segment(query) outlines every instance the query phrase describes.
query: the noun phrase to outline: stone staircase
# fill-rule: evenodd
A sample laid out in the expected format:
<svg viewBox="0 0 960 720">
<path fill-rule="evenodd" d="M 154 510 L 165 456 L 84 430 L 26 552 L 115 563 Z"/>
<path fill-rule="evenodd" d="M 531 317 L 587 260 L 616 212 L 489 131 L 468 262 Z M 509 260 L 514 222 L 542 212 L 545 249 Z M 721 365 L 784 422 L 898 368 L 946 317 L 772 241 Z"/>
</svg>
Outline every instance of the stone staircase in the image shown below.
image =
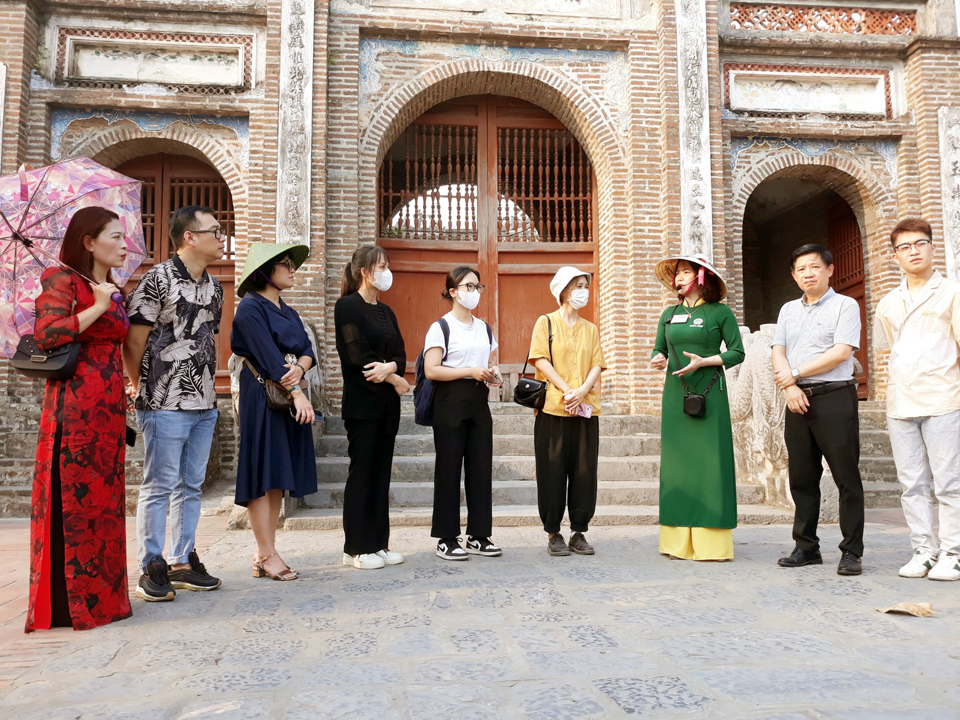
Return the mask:
<svg viewBox="0 0 960 720">
<path fill-rule="evenodd" d="M 600 459 L 598 477 L 598 505 L 594 525 L 654 524 L 658 522 L 660 427 L 659 417 L 623 415 L 606 406 L 600 421 Z M 493 490 L 495 526 L 540 525 L 536 499 L 532 412 L 512 403 L 492 403 L 494 434 Z M 396 444 L 391 487 L 391 523 L 398 525 L 429 525 L 431 520 L 434 463 L 432 430 L 414 423 L 411 402 L 405 402 Z M 318 492 L 303 499 L 298 509 L 285 520 L 286 529 L 315 529 L 339 527 L 348 464 L 346 435 L 341 418 L 329 417 L 317 444 Z M 868 507 L 899 507 L 899 493 L 881 404 L 861 404 L 863 454 L 862 465 Z M 743 524 L 792 522 L 792 511 L 766 505 L 765 489 L 761 485 L 738 483 L 737 490 L 739 522 Z"/>
</svg>

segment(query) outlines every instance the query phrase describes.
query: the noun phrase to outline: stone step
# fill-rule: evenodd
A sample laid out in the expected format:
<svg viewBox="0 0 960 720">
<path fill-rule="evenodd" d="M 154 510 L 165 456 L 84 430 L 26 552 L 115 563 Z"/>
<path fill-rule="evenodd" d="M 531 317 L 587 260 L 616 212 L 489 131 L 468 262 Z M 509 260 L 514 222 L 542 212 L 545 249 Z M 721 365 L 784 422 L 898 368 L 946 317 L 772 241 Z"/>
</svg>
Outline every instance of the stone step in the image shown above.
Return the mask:
<svg viewBox="0 0 960 720">
<path fill-rule="evenodd" d="M 658 456 L 660 452 L 660 436 L 649 435 L 600 436 L 600 457 L 609 457 Z M 397 435 L 394 455 L 412 457 L 434 455 L 434 442 L 432 434 Z M 494 435 L 494 455 L 499 456 L 524 456 L 533 454 L 533 442 L 532 435 Z M 345 435 L 326 435 L 320 437 L 316 443 L 317 454 L 321 457 L 347 457 L 347 439 Z"/>
<path fill-rule="evenodd" d="M 863 481 L 893 482 L 897 481 L 896 467 L 892 456 L 861 456 L 860 463 L 860 470 Z"/>
<path fill-rule="evenodd" d="M 626 525 L 656 525 L 658 521 L 658 508 L 654 506 L 598 506 L 590 527 Z M 284 521 L 284 530 L 321 530 L 342 528 L 342 510 L 335 508 L 323 509 L 302 509 Z M 791 524 L 793 520 L 793 512 L 764 505 L 741 505 L 738 509 L 738 525 Z M 494 527 L 542 526 L 536 504 L 495 509 L 493 523 Z M 432 506 L 391 509 L 390 518 L 391 526 L 430 526 L 432 521 Z M 465 525 L 467 516 L 461 515 L 461 524 Z"/>
<path fill-rule="evenodd" d="M 600 435 L 605 436 L 617 436 L 643 434 L 660 434 L 660 417 L 632 415 L 601 415 L 600 420 Z M 525 435 L 532 436 L 535 417 L 530 409 L 522 408 L 525 414 L 499 414 L 493 416 L 493 435 Z M 433 434 L 430 427 L 416 425 L 413 415 L 401 415 L 398 435 L 408 435 Z M 323 431 L 325 435 L 346 435 L 342 418 L 331 416 L 325 418 Z"/>
<path fill-rule="evenodd" d="M 617 481 L 655 480 L 659 479 L 659 456 L 640 456 L 627 458 L 603 457 L 599 458 L 598 480 L 602 482 Z M 391 482 L 431 482 L 434 475 L 434 455 L 415 457 L 394 456 Z M 493 456 L 493 480 L 535 480 L 535 460 L 533 456 Z M 324 457 L 317 459 L 318 481 L 322 483 L 345 483 L 350 459 L 344 457 Z"/>
<path fill-rule="evenodd" d="M 865 498 L 865 507 L 870 508 L 878 508 L 885 509 L 901 507 L 901 501 L 902 487 L 899 482 L 893 481 L 871 481 L 865 480 L 863 483 Z"/>
<path fill-rule="evenodd" d="M 613 506 L 636 505 L 659 505 L 659 483 L 655 481 L 598 482 L 598 504 Z M 499 508 L 521 505 L 537 505 L 537 487 L 534 481 L 525 480 L 493 481 L 493 502 L 496 512 Z M 433 482 L 392 483 L 390 491 L 390 507 L 412 507 L 433 505 Z M 326 483 L 318 486 L 318 492 L 302 499 L 305 506 L 315 508 L 343 507 L 344 483 Z M 758 485 L 737 485 L 737 503 L 750 505 L 761 504 L 765 501 L 764 487 Z M 461 490 L 461 506 L 466 501 Z"/>
<path fill-rule="evenodd" d="M 892 456 L 892 449 L 890 443 L 889 435 L 886 429 L 881 430 L 875 429 L 860 429 L 860 435 L 861 455 L 865 457 Z"/>
</svg>

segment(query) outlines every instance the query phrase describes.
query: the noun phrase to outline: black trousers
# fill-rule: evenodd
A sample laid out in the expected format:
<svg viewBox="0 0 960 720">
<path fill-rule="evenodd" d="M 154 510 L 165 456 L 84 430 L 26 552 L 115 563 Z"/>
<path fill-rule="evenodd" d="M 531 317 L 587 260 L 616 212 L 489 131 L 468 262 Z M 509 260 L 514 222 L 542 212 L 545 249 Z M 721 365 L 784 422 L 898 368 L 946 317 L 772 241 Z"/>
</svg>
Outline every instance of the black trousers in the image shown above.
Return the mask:
<svg viewBox="0 0 960 720">
<path fill-rule="evenodd" d="M 555 416 L 539 411 L 535 419 L 534 439 L 539 510 L 544 529 L 547 533 L 558 533 L 566 505 L 569 511 L 570 527 L 573 532 L 586 532 L 596 510 L 599 445 L 599 418 L 565 417 Z"/>
<path fill-rule="evenodd" d="M 378 419 L 362 419 L 344 418 L 348 441 L 349 469 L 344 495 L 343 521 L 345 538 L 344 552 L 351 555 L 375 553 L 389 547 L 389 491 L 394 448 L 400 417 L 398 411 Z"/>
<path fill-rule="evenodd" d="M 460 478 L 463 471 L 465 497 L 468 511 L 467 536 L 490 537 L 492 533 L 492 466 L 493 444 L 492 419 L 487 398 L 488 392 L 486 385 L 470 379 L 457 380 L 437 383 L 434 399 L 434 416 L 433 429 L 436 455 L 434 485 L 434 500 L 431 536 L 437 538 L 453 538 L 460 535 Z"/>
<path fill-rule="evenodd" d="M 825 457 L 839 491 L 839 521 L 843 538 L 839 548 L 862 558 L 864 522 L 864 494 L 859 467 L 860 447 L 857 386 L 807 398 L 811 405 L 805 414 L 796 414 L 786 410 L 785 441 L 787 447 L 790 489 L 796 506 L 793 536 L 797 547 L 811 551 L 819 550 L 817 530 L 821 500 L 820 483 L 823 470 L 821 460 Z"/>
</svg>

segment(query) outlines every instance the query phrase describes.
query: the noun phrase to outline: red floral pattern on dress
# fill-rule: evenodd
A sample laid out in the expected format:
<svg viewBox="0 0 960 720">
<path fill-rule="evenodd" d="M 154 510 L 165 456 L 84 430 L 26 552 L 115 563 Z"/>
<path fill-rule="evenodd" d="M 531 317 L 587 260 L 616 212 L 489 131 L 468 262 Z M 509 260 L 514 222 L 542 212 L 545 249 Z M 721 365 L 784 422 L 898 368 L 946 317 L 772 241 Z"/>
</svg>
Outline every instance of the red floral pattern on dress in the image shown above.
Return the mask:
<svg viewBox="0 0 960 720">
<path fill-rule="evenodd" d="M 36 301 L 35 340 L 45 350 L 77 340 L 82 343 L 76 375 L 64 381 L 47 381 L 42 409 L 32 497 L 30 593 L 25 631 L 49 628 L 51 619 L 49 529 L 52 463 L 59 463 L 63 512 L 64 560 L 69 609 L 74 629 L 91 629 L 132 615 L 128 592 L 125 529 L 125 402 L 120 349 L 127 333 L 122 314 L 114 305 L 81 334 L 77 314 L 93 305 L 94 297 L 89 285 L 74 273 L 52 267 L 41 278 L 43 291 Z M 61 431 L 60 455 L 53 456 L 58 425 Z"/>
</svg>

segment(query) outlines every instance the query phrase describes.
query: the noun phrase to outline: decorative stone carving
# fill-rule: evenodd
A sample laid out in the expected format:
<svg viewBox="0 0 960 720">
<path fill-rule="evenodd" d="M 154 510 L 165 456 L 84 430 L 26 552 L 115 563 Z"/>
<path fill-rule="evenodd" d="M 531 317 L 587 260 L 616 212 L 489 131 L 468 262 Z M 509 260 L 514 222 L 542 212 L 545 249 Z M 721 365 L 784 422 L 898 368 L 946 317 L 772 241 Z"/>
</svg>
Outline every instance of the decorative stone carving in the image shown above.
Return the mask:
<svg viewBox="0 0 960 720">
<path fill-rule="evenodd" d="M 398 9 L 425 10 L 441 10 L 477 13 L 489 10 L 498 10 L 508 15 L 538 15 L 568 17 L 574 16 L 584 19 L 620 19 L 622 15 L 622 8 L 625 4 L 629 13 L 630 0 L 614 0 L 512 0 L 505 2 L 494 0 L 367 0 L 365 4 L 377 9 L 394 10 Z"/>
<path fill-rule="evenodd" d="M 787 508 L 793 507 L 788 487 L 787 454 L 783 433 L 786 404 L 784 394 L 775 387 L 771 365 L 771 346 L 776 328 L 776 324 L 764 324 L 753 334 L 746 328 L 741 329 L 746 355 L 743 363 L 727 372 L 731 419 L 733 426 L 734 448 L 738 481 L 765 486 L 767 504 Z"/>
<path fill-rule="evenodd" d="M 244 169 L 249 167 L 249 125 L 248 118 L 240 116 L 184 115 L 172 113 L 160 113 L 55 107 L 51 111 L 51 160 L 57 161 L 76 156 L 79 149 L 90 144 L 97 134 L 109 132 L 119 123 L 128 122 L 145 132 L 161 134 L 174 124 L 181 123 L 197 130 L 202 129 L 203 134 L 235 147 L 234 155 Z"/>
<path fill-rule="evenodd" d="M 706 47 L 706 9 L 702 0 L 675 0 L 676 19 L 679 102 L 681 196 L 681 247 L 684 254 L 702 253 L 712 260 L 713 256 L 709 104 Z"/>
<path fill-rule="evenodd" d="M 58 80 L 69 85 L 91 87 L 114 87 L 150 83 L 167 90 L 205 94 L 221 94 L 239 92 L 253 87 L 254 36 L 243 34 L 217 34 L 158 32 L 87 27 L 58 27 L 57 32 L 55 75 Z"/>
<path fill-rule="evenodd" d="M 738 2 L 731 2 L 730 7 L 730 22 L 733 29 L 791 32 L 809 32 L 892 35 L 915 35 L 917 31 L 917 16 L 914 10 L 842 7 L 795 5 L 785 5 L 778 3 L 761 4 Z"/>
<path fill-rule="evenodd" d="M 381 77 L 386 68 L 382 56 L 397 55 L 408 57 L 437 58 L 443 61 L 474 58 L 492 63 L 527 62 L 539 65 L 558 66 L 573 64 L 600 65 L 603 72 L 603 95 L 610 108 L 618 133 L 623 137 L 627 135 L 629 114 L 628 63 L 624 52 L 553 48 L 504 47 L 495 45 L 461 44 L 438 42 L 427 42 L 361 37 L 359 45 L 359 112 L 361 129 L 368 126 L 376 98 L 385 89 Z"/>
<path fill-rule="evenodd" d="M 751 112 L 812 113 L 879 116 L 885 116 L 887 111 L 886 75 L 880 73 L 869 75 L 855 75 L 770 71 L 742 71 L 734 70 L 729 73 L 729 105 L 731 110 Z"/>
<path fill-rule="evenodd" d="M 940 147 L 942 201 L 943 205 L 944 243 L 948 277 L 956 280 L 960 279 L 960 107 L 941 107 L 938 111 Z"/>
<path fill-rule="evenodd" d="M 731 138 L 731 161 L 732 195 L 737 198 L 752 166 L 757 162 L 767 161 L 785 152 L 797 152 L 807 157 L 816 158 L 832 153 L 840 154 L 847 161 L 861 167 L 865 176 L 874 176 L 883 187 L 893 191 L 897 186 L 897 140 L 847 140 L 828 138 L 803 138 L 756 136 L 747 137 L 735 136 Z"/>
<path fill-rule="evenodd" d="M 211 48 L 202 44 L 179 43 L 143 45 L 134 40 L 109 40 L 85 41 L 70 38 L 67 45 L 66 80 L 104 80 L 120 82 L 146 82 L 181 85 L 211 85 L 240 88 L 243 84 L 244 45 Z"/>
<path fill-rule="evenodd" d="M 278 148 L 276 234 L 276 242 L 310 244 L 311 129 L 312 125 L 314 21 L 314 0 L 283 0 L 281 14 L 280 90 Z"/>
</svg>

